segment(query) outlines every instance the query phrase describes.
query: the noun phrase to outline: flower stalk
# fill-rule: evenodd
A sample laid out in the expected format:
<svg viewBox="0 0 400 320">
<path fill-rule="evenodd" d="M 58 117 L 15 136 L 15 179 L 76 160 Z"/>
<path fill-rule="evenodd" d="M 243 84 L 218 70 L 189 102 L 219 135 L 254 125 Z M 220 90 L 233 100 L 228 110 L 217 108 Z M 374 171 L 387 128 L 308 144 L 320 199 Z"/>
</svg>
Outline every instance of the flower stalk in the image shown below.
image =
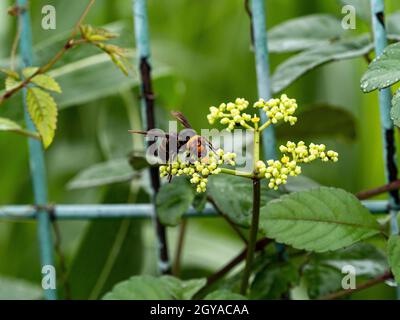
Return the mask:
<svg viewBox="0 0 400 320">
<path fill-rule="evenodd" d="M 258 129 L 258 125 L 256 122 L 254 133 L 254 166 L 253 189 L 253 199 L 252 218 L 246 256 L 245 268 L 243 273 L 240 291 L 241 295 L 246 295 L 248 288 L 249 281 L 251 273 L 255 249 L 259 226 L 260 206 L 260 179 L 256 175 L 256 166 L 260 158 L 260 130 Z"/>
<path fill-rule="evenodd" d="M 221 170 L 220 172 L 225 174 L 237 176 L 253 179 L 254 175 L 254 174 L 249 172 L 245 172 L 238 170 L 231 169 L 225 168 L 221 168 Z"/>
</svg>

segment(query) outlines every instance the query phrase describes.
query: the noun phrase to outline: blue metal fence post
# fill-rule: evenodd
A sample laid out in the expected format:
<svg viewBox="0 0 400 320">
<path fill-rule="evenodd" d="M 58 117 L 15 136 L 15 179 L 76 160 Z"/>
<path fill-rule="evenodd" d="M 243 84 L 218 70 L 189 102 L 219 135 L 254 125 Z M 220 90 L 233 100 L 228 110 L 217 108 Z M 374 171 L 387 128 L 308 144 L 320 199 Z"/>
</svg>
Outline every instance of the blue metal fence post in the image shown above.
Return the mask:
<svg viewBox="0 0 400 320">
<path fill-rule="evenodd" d="M 267 40 L 266 21 L 264 4 L 264 0 L 252 0 L 251 4 L 252 20 L 252 24 L 254 40 L 255 57 L 258 93 L 259 98 L 266 100 L 271 98 L 270 70 Z M 264 156 L 265 159 L 269 159 L 276 158 L 276 146 L 275 135 L 273 126 L 270 126 L 262 132 Z M 260 115 L 263 122 L 267 122 L 267 117 L 263 111 Z"/>
<path fill-rule="evenodd" d="M 264 0 L 252 0 L 251 5 L 253 34 L 254 38 L 255 60 L 256 64 L 257 84 L 259 98 L 266 100 L 271 99 L 270 67 L 269 62 L 269 57 L 267 37 L 266 22 Z M 276 143 L 275 134 L 273 126 L 270 126 L 262 132 L 263 151 L 264 159 L 276 159 Z M 276 247 L 277 251 L 282 258 L 286 259 L 285 248 L 283 244 L 277 244 Z M 267 121 L 267 117 L 264 112 L 260 112 L 260 116 L 264 123 Z"/>
<path fill-rule="evenodd" d="M 132 0 L 133 2 L 134 21 L 136 45 L 138 53 L 138 65 L 141 76 L 141 93 L 142 97 L 141 101 L 142 105 L 142 119 L 143 124 L 147 124 L 147 130 L 155 129 L 154 108 L 154 94 L 152 90 L 151 68 L 150 59 L 151 55 L 150 46 L 150 40 L 148 28 L 147 7 L 147 0 Z M 171 267 L 169 257 L 166 235 L 166 228 L 160 222 L 157 216 L 155 206 L 153 206 L 153 220 L 155 225 L 158 248 L 158 269 L 161 274 L 166 274 L 170 273 Z M 158 170 L 156 167 L 151 167 L 150 171 L 153 193 L 153 204 L 155 204 L 155 197 L 160 186 L 160 180 Z"/>
<path fill-rule="evenodd" d="M 396 153 L 393 121 L 390 116 L 392 94 L 390 88 L 379 90 L 380 119 L 383 139 L 383 149 L 385 168 L 385 173 L 387 182 L 391 182 L 397 179 L 398 171 L 396 161 Z M 385 25 L 384 4 L 384 0 L 371 0 L 371 9 L 372 23 L 375 47 L 376 56 L 380 55 L 388 44 Z M 399 204 L 399 194 L 397 190 L 389 192 L 389 202 L 391 208 L 389 212 L 391 216 L 391 230 L 392 234 L 398 234 L 399 230 L 397 220 L 397 208 Z M 400 299 L 400 286 L 397 289 L 397 295 Z"/>
<path fill-rule="evenodd" d="M 38 207 L 47 205 L 47 189 L 46 172 L 43 148 L 41 142 L 29 137 L 30 168 L 33 184 L 33 188 L 35 203 Z M 49 214 L 44 210 L 37 210 L 38 234 L 41 258 L 41 262 L 42 268 L 49 265 L 54 266 L 53 250 L 51 230 L 50 219 Z M 20 47 L 20 51 L 22 58 L 23 67 L 27 67 L 33 65 L 32 40 L 31 23 L 28 8 L 28 0 L 17 0 L 18 7 L 25 8 L 21 13 L 20 20 L 21 26 Z M 24 98 L 23 102 L 24 106 L 25 119 L 28 130 L 34 131 L 36 130 L 27 110 L 26 99 L 27 89 L 24 87 L 23 94 Z M 49 300 L 53 300 L 57 298 L 56 289 L 44 289 L 44 297 Z"/>
</svg>

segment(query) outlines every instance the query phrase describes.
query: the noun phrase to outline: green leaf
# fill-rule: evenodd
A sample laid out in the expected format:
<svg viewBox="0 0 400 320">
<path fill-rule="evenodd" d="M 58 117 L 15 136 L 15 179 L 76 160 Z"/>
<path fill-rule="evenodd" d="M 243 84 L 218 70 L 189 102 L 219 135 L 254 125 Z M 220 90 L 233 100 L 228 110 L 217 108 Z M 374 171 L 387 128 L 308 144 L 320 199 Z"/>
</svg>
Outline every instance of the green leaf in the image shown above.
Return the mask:
<svg viewBox="0 0 400 320">
<path fill-rule="evenodd" d="M 357 276 L 363 276 L 369 278 L 373 278 L 382 274 L 388 270 L 387 260 L 384 254 L 378 249 L 372 245 L 367 243 L 358 243 L 347 248 L 331 252 L 313 255 L 309 262 L 304 266 L 303 273 L 307 285 L 310 298 L 315 298 L 326 295 L 341 289 L 341 283 L 343 276 L 341 271 L 344 266 L 350 265 L 355 268 Z"/>
<path fill-rule="evenodd" d="M 190 300 L 206 283 L 206 279 L 195 279 L 187 280 L 183 281 L 177 278 L 170 276 L 163 276 L 161 280 L 168 289 L 175 299 L 180 300 Z"/>
<path fill-rule="evenodd" d="M 375 219 L 355 196 L 341 189 L 326 187 L 289 194 L 269 203 L 261 209 L 260 229 L 266 236 L 299 249 L 320 252 L 335 250 L 342 248 L 379 233 L 381 228 Z"/>
<path fill-rule="evenodd" d="M 133 275 L 141 272 L 143 261 L 142 225 L 139 221 L 130 219 L 122 220 L 109 220 L 105 221 L 99 220 L 93 221 L 89 224 L 87 229 L 72 262 L 67 279 L 71 283 L 72 299 L 97 299 L 110 290 L 117 283 Z"/>
<path fill-rule="evenodd" d="M 5 74 L 9 77 L 14 78 L 12 79 L 18 80 L 20 78 L 18 73 L 10 69 L 6 68 L 4 68 L 0 67 L 0 72 Z"/>
<path fill-rule="evenodd" d="M 109 55 L 109 57 L 111 60 L 115 65 L 117 67 L 127 76 L 129 75 L 129 69 L 131 68 L 131 64 L 129 62 L 127 58 L 127 50 L 115 45 L 109 44 L 97 43 L 96 46 Z"/>
<path fill-rule="evenodd" d="M 106 41 L 117 37 L 120 35 L 111 32 L 103 28 L 94 27 L 90 25 L 81 25 L 80 28 L 81 33 L 84 38 L 90 41 L 95 41 L 93 42 L 102 41 Z"/>
<path fill-rule="evenodd" d="M 38 246 L 27 246 L 27 243 L 35 243 L 37 240 L 37 230 L 35 224 L 27 223 L 21 223 L 9 221 L 6 224 L 2 223 L 1 230 L 1 237 L 3 241 L 0 241 L 0 256 L 2 257 L 2 261 L 7 261 L 7 263 L 0 263 L 0 274 L 8 277 L 27 280 L 31 283 L 35 283 L 40 284 L 41 280 L 40 255 Z M 18 172 L 23 175 L 27 175 L 29 171 L 25 171 L 19 166 Z M 27 158 L 23 158 L 21 163 L 25 162 Z M 7 225 L 7 229 L 3 226 Z"/>
<path fill-rule="evenodd" d="M 141 276 L 135 276 L 116 285 L 113 290 L 105 295 L 103 299 L 106 300 L 175 300 L 191 299 L 198 290 L 205 285 L 206 281 L 205 279 L 199 279 L 184 281 L 178 279 L 170 276 L 164 276 L 157 278 L 152 276 L 145 275 Z"/>
<path fill-rule="evenodd" d="M 230 291 L 225 289 L 220 289 L 222 290 L 217 290 L 210 293 L 203 299 L 205 300 L 246 300 L 248 299 L 244 296 Z"/>
<path fill-rule="evenodd" d="M 82 171 L 76 176 L 68 183 L 68 189 L 79 189 L 97 187 L 117 183 L 127 182 L 131 180 L 135 176 L 135 172 L 134 172 L 129 164 L 127 159 L 114 159 L 106 162 L 97 164 L 90 167 Z"/>
<path fill-rule="evenodd" d="M 168 287 L 164 284 L 162 280 L 151 276 L 145 275 L 143 276 L 135 276 L 126 281 L 122 282 L 118 284 L 113 288 L 111 292 L 107 293 L 103 298 L 103 300 L 170 300 L 174 299 L 174 298 Z"/>
<path fill-rule="evenodd" d="M 0 131 L 16 131 L 21 130 L 21 126 L 13 121 L 9 119 L 4 118 L 0 118 Z"/>
<path fill-rule="evenodd" d="M 298 51 L 308 49 L 322 44 L 326 44 L 330 41 L 334 40 L 341 36 L 344 31 L 339 20 L 330 15 L 324 14 L 313 14 L 315 15 L 304 16 L 292 19 L 284 22 L 272 28 L 268 33 L 268 48 L 270 52 L 287 52 Z"/>
<path fill-rule="evenodd" d="M 269 251 L 267 247 L 266 249 L 260 252 L 259 254 L 255 255 L 252 265 L 252 271 L 254 275 L 259 272 L 268 265 L 270 265 L 277 262 L 281 258 L 276 254 L 276 250 L 273 249 Z M 222 280 L 218 287 L 220 289 L 228 290 L 234 292 L 239 292 L 241 286 L 243 271 L 243 269 L 238 272 L 233 273 L 232 275 L 229 275 Z M 273 246 L 269 247 L 272 248 Z"/>
<path fill-rule="evenodd" d="M 182 216 L 190 207 L 194 199 L 195 194 L 192 186 L 188 180 L 184 177 L 176 177 L 170 182 L 172 183 L 167 183 L 162 186 L 157 194 L 156 201 L 156 208 L 157 214 L 161 222 L 162 223 L 169 226 L 173 226 L 178 225 Z"/>
<path fill-rule="evenodd" d="M 130 121 L 132 117 L 127 111 L 134 108 L 136 109 L 136 105 L 131 104 L 125 105 L 124 100 L 122 100 L 120 96 L 115 96 L 103 100 L 98 106 L 99 111 L 97 125 L 97 135 L 99 144 L 103 155 L 108 158 L 125 158 L 130 150 L 134 149 L 132 134 L 127 131 L 131 128 Z M 140 121 L 140 115 L 136 118 Z M 140 135 L 138 138 L 143 139 Z"/>
<path fill-rule="evenodd" d="M 308 295 L 311 299 L 315 299 L 322 296 L 335 292 L 341 289 L 341 283 L 344 275 L 341 272 L 341 271 L 331 266 L 323 264 L 317 262 L 313 262 L 306 265 L 303 269 L 303 277 L 307 290 Z"/>
<path fill-rule="evenodd" d="M 38 134 L 37 133 L 28 131 L 22 128 L 20 125 L 13 121 L 9 119 L 3 118 L 0 117 L 0 131 L 7 132 L 14 132 L 25 136 L 32 137 L 38 139 L 40 138 Z"/>
<path fill-rule="evenodd" d="M 388 257 L 390 267 L 397 283 L 399 284 L 400 282 L 400 236 L 398 235 L 392 235 L 389 239 L 387 247 Z"/>
<path fill-rule="evenodd" d="M 32 78 L 31 82 L 44 89 L 58 93 L 62 93 L 61 87 L 60 86 L 53 77 L 50 76 L 46 74 L 39 74 Z M 23 69 L 23 71 L 22 72 L 25 78 L 28 78 L 35 74 L 39 68 L 35 67 L 30 67 Z"/>
<path fill-rule="evenodd" d="M 131 166 L 134 170 L 141 170 L 147 168 L 148 168 L 154 163 L 159 163 L 160 159 L 159 158 L 145 153 L 140 151 L 134 151 L 130 153 L 129 158 L 129 162 Z"/>
<path fill-rule="evenodd" d="M 288 192 L 289 193 L 293 192 L 304 191 L 309 189 L 316 188 L 321 186 L 319 183 L 308 177 L 304 175 L 301 175 L 297 176 L 290 176 L 289 175 L 287 183 L 283 186 L 284 190 Z"/>
<path fill-rule="evenodd" d="M 57 121 L 57 115 L 58 113 L 56 104 L 54 100 L 51 95 L 44 91 L 38 88 L 28 88 L 27 93 L 27 100 L 28 110 L 32 120 L 40 135 L 42 139 L 44 147 L 47 148 L 51 144 L 54 139 Z"/>
<path fill-rule="evenodd" d="M 230 175 L 221 174 L 209 177 L 208 188 L 208 192 L 218 210 L 228 217 L 229 217 L 232 222 L 244 227 L 249 227 L 251 218 L 252 206 L 252 180 Z M 262 183 L 261 190 L 261 205 L 265 205 L 270 200 L 278 198 L 283 193 L 280 191 L 275 191 L 268 188 L 266 183 Z"/>
<path fill-rule="evenodd" d="M 286 88 L 296 80 L 311 70 L 326 63 L 341 60 L 349 59 L 365 55 L 372 50 L 373 46 L 368 35 L 365 34 L 357 37 L 336 41 L 326 45 L 322 45 L 317 47 L 300 53 L 288 59 L 277 67 L 272 77 L 272 90 L 274 93 L 278 93 Z"/>
<path fill-rule="evenodd" d="M 391 117 L 394 122 L 395 125 L 399 127 L 400 127 L 400 91 L 399 89 L 393 97 L 392 101 L 391 116 Z"/>
<path fill-rule="evenodd" d="M 283 264 L 285 265 L 274 264 L 276 265 L 268 265 L 259 272 L 256 275 L 251 285 L 250 298 L 253 299 L 281 299 L 283 294 L 286 292 L 299 281 L 299 272 L 294 264 L 288 263 Z"/>
<path fill-rule="evenodd" d="M 340 270 L 346 265 L 352 265 L 356 270 L 357 276 L 366 276 L 371 278 L 384 273 L 388 268 L 387 260 L 384 254 L 373 245 L 366 243 L 358 243 L 347 248 L 341 249 L 337 251 L 316 255 L 319 261 L 325 264 Z"/>
<path fill-rule="evenodd" d="M 140 84 L 138 74 L 134 73 L 128 77 L 122 74 L 114 65 L 107 54 L 103 53 L 94 55 L 75 61 L 53 70 L 47 74 L 52 77 L 55 78 L 62 88 L 64 93 L 56 98 L 57 103 L 61 109 L 82 104 L 116 94 L 122 91 L 127 90 Z M 154 63 L 152 75 L 155 79 L 169 75 L 170 71 L 167 67 Z M 134 59 L 135 55 L 133 51 L 129 51 L 127 55 L 127 59 Z"/>
<path fill-rule="evenodd" d="M 195 197 L 192 204 L 193 208 L 198 212 L 202 212 L 204 209 L 207 203 L 207 199 L 208 193 L 206 192 L 202 192 L 204 193 L 196 193 Z"/>
<path fill-rule="evenodd" d="M 5 87 L 6 91 L 8 91 L 12 90 L 21 84 L 21 81 L 18 80 L 10 76 L 8 76 L 5 81 Z"/>
<path fill-rule="evenodd" d="M 346 5 L 350 5 L 354 7 L 356 15 L 365 21 L 369 23 L 371 20 L 371 13 L 370 0 L 338 0 L 339 4 L 343 6 Z"/>
<path fill-rule="evenodd" d="M 400 43 L 396 43 L 386 47 L 381 55 L 376 58 L 371 62 L 361 80 L 361 89 L 365 92 L 369 92 L 373 91 L 377 89 L 381 89 L 386 88 L 396 83 L 400 80 Z"/>
<path fill-rule="evenodd" d="M 11 278 L 0 276 L 0 300 L 37 300 L 42 298 L 42 290 L 39 285 L 29 282 L 24 280 Z"/>
<path fill-rule="evenodd" d="M 400 16 L 400 12 L 398 11 L 388 16 L 386 20 L 386 27 L 389 39 L 399 41 L 400 39 L 400 22 L 399 24 Z"/>
<path fill-rule="evenodd" d="M 144 152 L 133 151 L 129 156 L 129 162 L 131 166 L 134 170 L 141 170 L 145 168 L 149 167 L 149 164 L 147 160 L 146 161 L 146 156 L 144 153 Z"/>
<path fill-rule="evenodd" d="M 281 125 L 277 126 L 276 130 L 278 138 L 285 140 L 289 140 L 293 137 L 303 137 L 301 139 L 326 137 L 335 138 L 343 138 L 348 141 L 354 141 L 356 136 L 356 119 L 351 113 L 346 110 L 328 105 L 320 104 L 308 108 L 299 114 L 302 121 L 295 126 Z"/>
</svg>

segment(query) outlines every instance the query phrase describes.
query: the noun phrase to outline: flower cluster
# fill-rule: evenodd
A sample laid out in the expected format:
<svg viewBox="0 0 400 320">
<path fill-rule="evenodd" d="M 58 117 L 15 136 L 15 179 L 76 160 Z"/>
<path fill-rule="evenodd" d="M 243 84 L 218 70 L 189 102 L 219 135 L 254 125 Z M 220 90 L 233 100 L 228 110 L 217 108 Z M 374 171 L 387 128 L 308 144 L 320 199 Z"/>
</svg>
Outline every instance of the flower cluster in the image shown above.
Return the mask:
<svg viewBox="0 0 400 320">
<path fill-rule="evenodd" d="M 286 145 L 282 145 L 279 149 L 285 155 L 279 160 L 268 160 L 266 164 L 261 160 L 256 163 L 255 171 L 260 177 L 264 177 L 269 180 L 268 187 L 276 190 L 281 185 L 287 183 L 288 176 L 296 176 L 302 173 L 301 167 L 297 164 L 302 163 L 308 163 L 317 159 L 320 159 L 325 162 L 329 161 L 338 162 L 338 153 L 332 150 L 326 151 L 326 146 L 322 144 L 318 145 L 312 143 L 307 147 L 303 141 L 296 143 L 288 141 Z"/>
<path fill-rule="evenodd" d="M 297 165 L 297 162 L 293 160 L 286 156 L 282 156 L 281 160 L 268 160 L 266 165 L 262 160 L 257 162 L 256 167 L 256 173 L 263 177 L 269 180 L 268 187 L 276 190 L 281 185 L 287 183 L 288 176 L 296 176 L 301 174 L 301 167 Z"/>
<path fill-rule="evenodd" d="M 267 101 L 260 99 L 254 104 L 254 108 L 259 109 L 263 109 L 270 121 L 274 124 L 281 120 L 285 122 L 289 122 L 291 126 L 297 122 L 297 117 L 293 116 L 297 108 L 297 104 L 295 99 L 291 99 L 287 97 L 284 93 L 279 99 L 271 99 Z"/>
<path fill-rule="evenodd" d="M 215 152 L 211 151 L 204 157 L 197 161 L 193 162 L 187 160 L 187 157 L 183 156 L 177 157 L 177 159 L 172 162 L 159 167 L 161 177 L 170 176 L 183 176 L 183 175 L 191 177 L 190 182 L 196 185 L 196 189 L 198 193 L 205 192 L 208 180 L 208 176 L 219 174 L 222 170 L 219 166 L 226 164 L 231 166 L 235 166 L 236 153 L 226 153 L 221 149 L 219 149 Z"/>
<path fill-rule="evenodd" d="M 312 143 L 307 147 L 303 141 L 298 142 L 297 144 L 288 140 L 286 146 L 281 145 L 279 149 L 282 153 L 287 154 L 292 154 L 295 161 L 307 163 L 315 160 L 319 158 L 320 159 L 325 162 L 329 161 L 338 162 L 338 153 L 332 150 L 326 151 L 326 146 L 323 144 L 319 144 L 319 145 Z"/>
<path fill-rule="evenodd" d="M 227 130 L 232 131 L 237 124 L 244 126 L 246 126 L 246 122 L 255 121 L 257 117 L 256 116 L 252 117 L 251 115 L 244 112 L 243 111 L 248 108 L 249 104 L 247 100 L 241 98 L 237 98 L 234 102 L 224 103 L 220 104 L 218 108 L 214 106 L 210 107 L 210 114 L 207 115 L 207 118 L 210 124 L 214 124 L 218 120 L 222 124 L 227 126 Z"/>
<path fill-rule="evenodd" d="M 80 28 L 81 34 L 83 39 L 90 43 L 94 45 L 103 51 L 110 57 L 113 62 L 125 75 L 129 75 L 129 63 L 127 57 L 128 52 L 125 49 L 112 44 L 105 43 L 105 41 L 111 40 L 119 36 L 119 35 L 108 31 L 102 28 L 98 28 L 87 25 L 81 25 Z"/>
<path fill-rule="evenodd" d="M 207 117 L 209 123 L 213 124 L 217 121 L 226 126 L 227 131 L 232 131 L 236 125 L 240 125 L 246 128 L 252 129 L 253 127 L 251 124 L 259 123 L 260 119 L 256 114 L 252 115 L 243 111 L 249 108 L 249 102 L 242 98 L 237 98 L 235 102 L 223 103 L 217 107 L 213 106 L 209 108 L 210 112 Z M 279 121 L 289 122 L 292 126 L 296 123 L 297 117 L 293 116 L 297 108 L 296 100 L 288 98 L 284 93 L 279 99 L 271 99 L 267 101 L 260 99 L 253 105 L 254 111 L 262 109 L 269 118 L 268 124 L 275 124 Z"/>
</svg>

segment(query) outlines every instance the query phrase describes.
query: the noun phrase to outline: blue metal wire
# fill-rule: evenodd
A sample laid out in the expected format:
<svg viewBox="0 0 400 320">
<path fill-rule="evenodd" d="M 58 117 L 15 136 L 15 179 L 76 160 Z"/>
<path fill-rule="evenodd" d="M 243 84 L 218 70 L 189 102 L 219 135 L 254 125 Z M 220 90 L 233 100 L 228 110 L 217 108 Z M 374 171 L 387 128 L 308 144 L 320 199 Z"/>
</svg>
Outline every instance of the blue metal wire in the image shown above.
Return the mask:
<svg viewBox="0 0 400 320">
<path fill-rule="evenodd" d="M 49 208 L 53 213 L 57 220 L 81 220 L 104 219 L 129 218 L 142 219 L 152 218 L 153 214 L 153 204 L 93 204 L 91 205 L 57 205 Z M 20 205 L 22 206 L 10 206 L 0 207 L 0 218 L 31 220 L 36 218 L 36 209 L 32 206 Z M 205 217 L 216 216 L 217 214 L 212 206 L 208 205 L 201 213 L 192 208 L 185 214 L 185 217 Z"/>
<path fill-rule="evenodd" d="M 51 210 L 56 218 L 62 220 L 108 219 L 123 218 L 135 218 L 139 219 L 146 218 L 152 218 L 153 214 L 153 204 L 96 204 L 80 205 L 56 205 L 48 208 L 49 212 Z M 36 209 L 34 206 L 22 205 L 16 205 L 14 206 L 6 206 L 0 207 L 0 218 L 17 219 L 36 219 Z M 385 200 L 367 200 L 361 202 L 367 209 L 373 213 L 387 213 L 389 205 L 389 201 Z M 201 213 L 192 208 L 189 209 L 185 216 L 194 218 L 203 217 L 218 216 L 218 215 L 209 203 Z"/>
<path fill-rule="evenodd" d="M 36 205 L 43 206 L 47 204 L 47 189 L 46 172 L 43 148 L 41 142 L 29 137 L 30 168 L 33 184 L 33 190 Z M 38 234 L 40 249 L 42 267 L 49 265 L 54 266 L 54 262 L 52 240 L 50 220 L 48 212 L 41 210 L 37 212 Z M 20 50 L 22 58 L 23 67 L 27 67 L 33 65 L 32 41 L 32 37 L 30 17 L 28 9 L 22 11 L 20 18 L 21 27 L 20 44 Z M 24 88 L 23 93 L 24 99 L 25 119 L 28 130 L 32 131 L 36 130 L 27 110 L 26 99 L 27 89 Z M 57 298 L 56 289 L 44 289 L 44 295 L 46 299 L 53 300 Z M 21 8 L 27 8 L 28 0 L 18 0 L 17 3 Z"/>
</svg>

